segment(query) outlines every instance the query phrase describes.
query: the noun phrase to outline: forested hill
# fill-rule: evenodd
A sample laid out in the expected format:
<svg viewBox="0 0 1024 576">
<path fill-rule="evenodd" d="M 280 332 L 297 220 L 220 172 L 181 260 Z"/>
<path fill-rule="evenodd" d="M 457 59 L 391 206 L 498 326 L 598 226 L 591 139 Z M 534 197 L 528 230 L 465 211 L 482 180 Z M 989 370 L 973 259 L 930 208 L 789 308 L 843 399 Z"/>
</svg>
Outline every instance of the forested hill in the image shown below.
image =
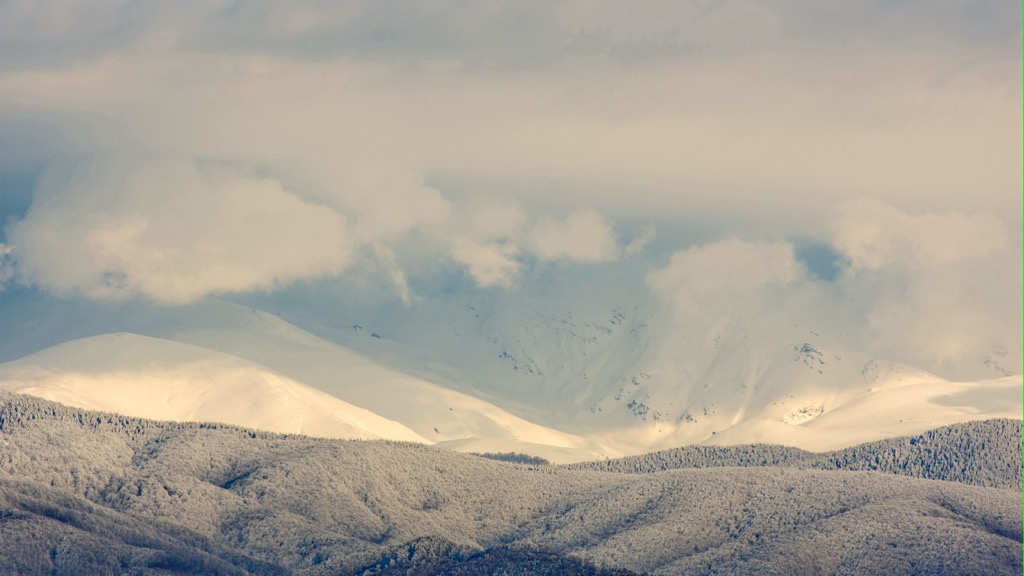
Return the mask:
<svg viewBox="0 0 1024 576">
<path fill-rule="evenodd" d="M 804 470 L 780 467 L 690 469 L 631 475 L 505 463 L 416 444 L 375 441 L 339 441 L 267 434 L 222 425 L 157 422 L 72 409 L 27 396 L 0 395 L 0 574 L 36 575 L 169 574 L 304 576 L 479 574 L 720 574 L 954 575 L 965 574 L 1019 575 L 1021 571 L 1021 493 L 1014 490 L 841 470 Z"/>
<path fill-rule="evenodd" d="M 830 452 L 814 453 L 790 447 L 760 444 L 735 446 L 689 446 L 611 460 L 564 465 L 568 469 L 606 471 L 626 473 L 644 473 L 687 468 L 732 467 L 762 467 L 767 466 L 827 470 L 858 470 L 875 471 L 926 479 L 951 481 L 985 487 L 1021 489 L 1021 455 L 1022 421 L 1009 419 L 993 419 L 951 425 L 931 430 L 919 435 L 886 439 Z"/>
</svg>

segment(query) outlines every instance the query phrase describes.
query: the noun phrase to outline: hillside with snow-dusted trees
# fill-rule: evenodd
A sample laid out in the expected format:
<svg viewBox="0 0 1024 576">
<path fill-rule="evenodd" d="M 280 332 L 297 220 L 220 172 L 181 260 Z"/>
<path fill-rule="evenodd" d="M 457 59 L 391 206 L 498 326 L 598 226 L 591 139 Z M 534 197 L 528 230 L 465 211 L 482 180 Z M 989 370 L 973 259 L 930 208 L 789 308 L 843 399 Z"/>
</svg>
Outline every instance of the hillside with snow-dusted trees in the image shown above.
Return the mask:
<svg viewBox="0 0 1024 576">
<path fill-rule="evenodd" d="M 690 468 L 629 474 L 499 462 L 412 443 L 332 440 L 273 434 L 216 424 L 160 422 L 70 408 L 31 397 L 8 394 L 0 397 L 0 572 L 19 574 L 264 574 L 268 575 L 449 574 L 514 573 L 549 574 L 1019 574 L 1021 569 L 1021 487 L 982 452 L 957 455 L 996 488 L 904 476 L 884 471 L 852 471 L 858 458 L 870 459 L 888 448 L 862 449 L 828 470 L 777 466 L 768 461 L 749 467 Z M 1020 422 L 1001 421 L 958 430 L 954 427 L 924 435 L 935 447 L 969 437 L 976 448 L 1019 442 Z M 906 453 L 906 467 L 928 469 L 926 453 Z"/>
<path fill-rule="evenodd" d="M 739 467 L 786 467 L 827 470 L 856 470 L 875 471 L 935 480 L 945 480 L 986 487 L 1013 489 L 1021 487 L 1021 420 L 994 419 L 947 426 L 931 430 L 919 435 L 886 439 L 840 450 L 818 453 L 776 445 L 709 446 L 689 446 L 618 459 L 574 464 L 566 468 L 628 473 L 648 473 L 682 468 Z"/>
</svg>

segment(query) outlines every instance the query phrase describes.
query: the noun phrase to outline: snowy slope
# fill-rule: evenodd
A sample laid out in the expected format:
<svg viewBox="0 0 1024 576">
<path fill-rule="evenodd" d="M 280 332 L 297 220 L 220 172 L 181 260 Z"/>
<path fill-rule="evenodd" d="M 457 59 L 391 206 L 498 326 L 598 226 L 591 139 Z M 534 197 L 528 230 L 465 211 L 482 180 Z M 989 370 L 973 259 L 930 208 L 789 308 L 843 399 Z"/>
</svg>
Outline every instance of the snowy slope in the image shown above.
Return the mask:
<svg viewBox="0 0 1024 576">
<path fill-rule="evenodd" d="M 549 286 L 550 298 L 528 292 L 451 298 L 408 309 L 345 307 L 343 301 L 301 301 L 296 308 L 265 302 L 275 313 L 217 300 L 179 307 L 162 307 L 137 301 L 110 305 L 84 302 L 32 300 L 4 310 L 6 323 L 0 326 L 0 351 L 64 343 L 0 366 L 2 388 L 24 391 L 73 405 L 155 418 L 216 420 L 275 430 L 338 437 L 380 437 L 437 443 L 460 451 L 532 453 L 559 462 L 636 453 L 694 443 L 775 442 L 810 449 L 837 448 L 892 435 L 917 433 L 939 425 L 993 417 L 1019 417 L 1022 410 L 1020 376 L 958 384 L 907 366 L 870 357 L 851 347 L 842 334 L 789 322 L 783 315 L 750 317 L 741 310 L 711 311 L 702 318 L 675 319 L 650 303 L 631 300 L 636 288 L 626 280 L 597 282 L 603 289 L 585 298 L 563 286 Z M 65 343 L 67 332 L 86 338 Z"/>
<path fill-rule="evenodd" d="M 400 422 L 431 442 L 436 442 L 468 438 L 502 439 L 549 445 L 580 451 L 581 455 L 619 453 L 578 436 L 535 424 L 483 400 L 381 365 L 360 354 L 312 335 L 270 314 L 223 302 L 206 304 L 201 321 L 179 326 L 166 332 L 170 338 L 250 359 L 313 387 L 385 417 Z M 158 326 L 152 330 L 167 330 Z"/>
<path fill-rule="evenodd" d="M 829 328 L 827 317 L 814 325 L 798 325 L 782 311 L 754 314 L 740 307 L 704 310 L 700 315 L 678 318 L 643 295 L 642 277 L 625 275 L 605 276 L 596 275 L 570 286 L 556 278 L 522 287 L 514 292 L 453 296 L 409 309 L 391 307 L 344 309 L 336 315 L 311 316 L 304 306 L 285 308 L 282 315 L 398 370 L 482 397 L 536 423 L 588 437 L 627 454 L 700 442 L 777 442 L 813 449 L 839 447 L 896 434 L 917 433 L 938 425 L 992 417 L 1019 417 L 1021 412 L 1020 375 L 1009 377 L 996 386 L 990 381 L 952 383 L 919 369 L 863 354 L 844 333 Z M 946 406 L 931 400 L 954 392 L 970 399 L 961 406 Z M 914 394 L 887 392 L 912 383 L 920 384 Z M 994 389 L 1001 400 L 997 405 L 986 400 Z"/>
<path fill-rule="evenodd" d="M 119 314 L 92 314 L 86 309 L 74 309 L 77 330 L 102 333 L 112 328 L 150 336 L 150 340 L 136 340 L 136 350 L 124 349 L 106 338 L 87 338 L 50 348 L 2 366 L 0 387 L 20 390 L 81 407 L 107 409 L 138 416 L 172 419 L 208 419 L 292 432 L 297 429 L 256 424 L 250 413 L 269 423 L 275 397 L 265 386 L 245 388 L 245 381 L 282 382 L 340 400 L 349 408 L 357 407 L 385 421 L 401 423 L 401 431 L 379 433 L 372 431 L 370 437 L 436 442 L 471 438 L 484 449 L 491 438 L 504 444 L 521 442 L 558 447 L 557 454 L 572 454 L 571 461 L 622 453 L 580 437 L 533 423 L 478 398 L 384 367 L 353 351 L 321 339 L 264 312 L 219 300 L 184 307 L 164 308 L 137 303 L 120 308 Z M 142 388 L 129 388 L 126 378 L 115 378 L 117 365 L 135 366 L 127 371 L 132 381 L 146 381 L 153 389 L 188 390 L 188 395 L 203 399 L 213 396 L 212 406 L 187 404 L 149 408 L 156 393 Z M 143 359 L 180 356 L 165 345 L 153 349 L 153 337 L 165 343 L 181 343 L 210 357 L 204 362 L 150 362 Z M 102 384 L 79 375 L 91 373 L 95 357 L 106 361 Z M 364 432 L 315 432 L 307 424 L 305 433 L 338 437 L 367 437 Z M 287 422 L 316 420 L 322 416 L 297 411 Z M 238 361 L 248 361 L 249 374 L 236 368 Z M 106 397 L 121 394 L 117 408 Z M 315 413 L 323 412 L 313 402 L 306 406 Z M 47 331 L 37 325 L 35 330 L 41 335 Z M 233 405 L 218 400 L 235 398 Z"/>
<path fill-rule="evenodd" d="M 860 443 L 892 437 L 915 434 L 946 424 L 993 418 L 1021 418 L 1021 378 L 1017 376 L 977 382 L 952 382 L 939 379 L 917 381 L 910 383 L 891 380 L 821 414 L 796 425 L 783 419 L 749 419 L 715 434 L 702 443 L 718 445 L 729 445 L 760 442 L 797 446 L 811 451 L 825 451 L 843 448 Z"/>
<path fill-rule="evenodd" d="M 243 359 L 194 346 L 128 333 L 113 333 L 71 341 L 8 363 L 0 364 L 0 389 L 37 396 L 72 406 L 161 420 L 219 422 L 283 433 L 295 433 L 325 437 L 370 439 L 381 438 L 425 442 L 424 438 L 397 422 L 386 419 Z"/>
</svg>

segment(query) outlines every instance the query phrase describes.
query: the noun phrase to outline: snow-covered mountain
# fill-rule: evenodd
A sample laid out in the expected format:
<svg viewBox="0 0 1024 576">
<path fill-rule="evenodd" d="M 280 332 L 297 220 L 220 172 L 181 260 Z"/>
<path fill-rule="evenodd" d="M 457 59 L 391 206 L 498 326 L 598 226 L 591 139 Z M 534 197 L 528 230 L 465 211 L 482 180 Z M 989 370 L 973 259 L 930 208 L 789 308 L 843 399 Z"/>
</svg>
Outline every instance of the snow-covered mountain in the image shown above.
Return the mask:
<svg viewBox="0 0 1024 576">
<path fill-rule="evenodd" d="M 1021 410 L 1020 376 L 1004 376 L 1004 371 L 979 371 L 979 381 L 953 382 L 914 367 L 863 353 L 850 335 L 831 327 L 832 319 L 823 318 L 812 325 L 796 323 L 786 311 L 765 311 L 764 306 L 713 308 L 682 318 L 648 295 L 642 274 L 620 270 L 611 274 L 594 269 L 534 279 L 514 292 L 449 296 L 414 307 L 341 308 L 337 314 L 309 315 L 308 302 L 329 302 L 331 295 L 303 292 L 297 306 L 286 301 L 275 302 L 284 317 L 398 369 L 485 398 L 535 422 L 598 440 L 628 453 L 689 443 L 778 442 L 813 449 L 829 449 L 959 421 L 998 416 L 1019 417 Z"/>
<path fill-rule="evenodd" d="M 0 365 L 0 387 L 82 407 L 168 420 L 213 420 L 264 429 L 332 437 L 385 438 L 436 443 L 462 451 L 530 453 L 561 462 L 635 453 L 693 443 L 775 442 L 819 451 L 974 419 L 1021 415 L 1021 376 L 955 383 L 913 368 L 852 350 L 841 334 L 789 322 L 781 315 L 743 316 L 742 311 L 711 311 L 688 326 L 649 302 L 629 300 L 633 280 L 626 278 L 584 298 L 562 286 L 547 286 L 549 298 L 530 293 L 452 297 L 423 306 L 360 308 L 304 296 L 301 306 L 270 300 L 257 307 L 216 300 L 185 306 L 165 307 L 139 302 L 112 304 L 8 294 L 0 337 L 6 363 Z"/>
<path fill-rule="evenodd" d="M 164 420 L 229 422 L 270 431 L 328 437 L 370 439 L 384 438 L 422 442 L 429 442 L 400 423 L 387 419 L 241 358 L 186 344 L 129 333 L 110 333 L 66 342 L 0 366 L 0 386 L 9 391 L 28 394 L 79 407 Z"/>
<path fill-rule="evenodd" d="M 122 309 L 119 315 L 85 306 L 74 310 L 76 329 L 98 334 L 66 342 L 0 365 L 0 389 L 33 394 L 70 405 L 167 420 L 211 420 L 264 429 L 341 438 L 384 438 L 432 443 L 461 440 L 467 450 L 490 451 L 491 442 L 534 445 L 534 452 L 556 461 L 587 459 L 622 452 L 578 436 L 530 422 L 483 400 L 389 368 L 347 348 L 323 340 L 268 313 L 228 302 L 213 301 L 188 307 L 160 308 L 140 304 Z"/>
</svg>

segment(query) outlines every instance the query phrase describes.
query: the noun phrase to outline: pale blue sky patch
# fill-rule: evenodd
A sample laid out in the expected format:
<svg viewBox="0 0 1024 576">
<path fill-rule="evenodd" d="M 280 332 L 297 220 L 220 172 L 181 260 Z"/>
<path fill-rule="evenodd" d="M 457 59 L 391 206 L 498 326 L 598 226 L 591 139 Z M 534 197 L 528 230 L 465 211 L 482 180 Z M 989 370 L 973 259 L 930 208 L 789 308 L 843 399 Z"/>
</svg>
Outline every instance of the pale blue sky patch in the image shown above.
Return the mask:
<svg viewBox="0 0 1024 576">
<path fill-rule="evenodd" d="M 843 255 L 827 244 L 808 239 L 802 238 L 793 241 L 795 257 L 804 265 L 813 277 L 828 282 L 835 281 L 842 273 L 847 264 L 844 262 Z"/>
</svg>

